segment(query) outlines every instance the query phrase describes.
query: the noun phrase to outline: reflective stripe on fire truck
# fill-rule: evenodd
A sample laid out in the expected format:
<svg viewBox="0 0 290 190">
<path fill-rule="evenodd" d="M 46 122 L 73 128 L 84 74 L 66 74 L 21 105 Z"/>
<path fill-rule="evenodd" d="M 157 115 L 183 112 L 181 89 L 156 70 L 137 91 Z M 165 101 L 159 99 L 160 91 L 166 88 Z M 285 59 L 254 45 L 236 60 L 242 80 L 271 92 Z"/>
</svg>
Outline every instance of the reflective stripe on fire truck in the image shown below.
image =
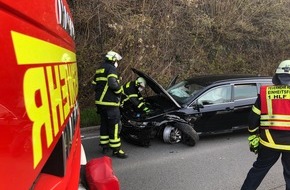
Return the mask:
<svg viewBox="0 0 290 190">
<path fill-rule="evenodd" d="M 28 64 L 55 63 L 61 63 L 74 62 L 76 61 L 76 57 L 75 53 L 54 44 L 32 37 L 19 33 L 11 31 L 12 35 L 15 52 L 16 54 L 17 62 L 19 65 Z"/>
<path fill-rule="evenodd" d="M 62 128 L 72 109 L 76 103 L 76 99 L 78 92 L 78 84 L 76 58 L 75 53 L 62 47 L 56 45 L 27 35 L 12 31 L 11 33 L 16 57 L 18 65 L 28 65 L 42 64 L 38 67 L 32 67 L 27 69 L 24 75 L 23 84 L 23 89 L 24 99 L 27 115 L 33 124 L 32 127 L 33 165 L 35 169 L 40 162 L 43 156 L 43 153 L 48 150 L 61 131 L 60 129 Z M 46 138 L 42 138 L 41 133 L 43 127 L 44 129 Z M 42 142 L 46 139 L 46 143 Z M 48 145 L 45 148 L 44 145 Z"/>
</svg>

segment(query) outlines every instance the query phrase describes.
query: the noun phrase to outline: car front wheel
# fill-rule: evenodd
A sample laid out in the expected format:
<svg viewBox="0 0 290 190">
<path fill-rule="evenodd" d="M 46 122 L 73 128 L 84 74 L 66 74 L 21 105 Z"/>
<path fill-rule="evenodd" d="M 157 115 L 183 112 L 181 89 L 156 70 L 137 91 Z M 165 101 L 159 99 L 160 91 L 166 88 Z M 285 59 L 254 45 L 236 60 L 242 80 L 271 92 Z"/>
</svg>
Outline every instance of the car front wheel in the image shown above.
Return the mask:
<svg viewBox="0 0 290 190">
<path fill-rule="evenodd" d="M 182 132 L 176 127 L 171 126 L 169 125 L 170 126 L 166 126 L 163 131 L 163 139 L 165 143 L 168 143 L 173 144 L 181 142 L 182 138 Z"/>
<path fill-rule="evenodd" d="M 163 134 L 163 138 L 164 142 L 172 144 L 181 142 L 189 146 L 193 146 L 199 141 L 199 137 L 198 135 L 191 125 L 184 123 L 174 123 L 173 125 L 169 125 L 164 128 Z"/>
</svg>

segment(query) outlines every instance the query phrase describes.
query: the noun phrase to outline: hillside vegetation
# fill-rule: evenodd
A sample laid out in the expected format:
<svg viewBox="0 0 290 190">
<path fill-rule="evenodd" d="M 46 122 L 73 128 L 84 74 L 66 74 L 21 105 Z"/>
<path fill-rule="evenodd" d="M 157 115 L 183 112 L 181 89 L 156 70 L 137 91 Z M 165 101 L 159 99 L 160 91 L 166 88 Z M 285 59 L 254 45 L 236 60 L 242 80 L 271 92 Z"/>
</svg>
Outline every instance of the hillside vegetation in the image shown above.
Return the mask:
<svg viewBox="0 0 290 190">
<path fill-rule="evenodd" d="M 204 74 L 218 74 L 229 73 L 271 75 L 281 60 L 290 58 L 290 0 L 285 0 L 161 0 L 74 0 L 70 2 L 75 23 L 80 92 L 79 97 L 81 108 L 94 107 L 94 94 L 90 84 L 96 69 L 103 60 L 104 53 L 110 50 L 118 51 L 124 58 L 119 64 L 120 75 L 123 83 L 136 77 L 130 69 L 132 67 L 139 69 L 150 75 L 163 85 L 167 84 L 170 79 L 179 74 L 181 78 Z"/>
</svg>

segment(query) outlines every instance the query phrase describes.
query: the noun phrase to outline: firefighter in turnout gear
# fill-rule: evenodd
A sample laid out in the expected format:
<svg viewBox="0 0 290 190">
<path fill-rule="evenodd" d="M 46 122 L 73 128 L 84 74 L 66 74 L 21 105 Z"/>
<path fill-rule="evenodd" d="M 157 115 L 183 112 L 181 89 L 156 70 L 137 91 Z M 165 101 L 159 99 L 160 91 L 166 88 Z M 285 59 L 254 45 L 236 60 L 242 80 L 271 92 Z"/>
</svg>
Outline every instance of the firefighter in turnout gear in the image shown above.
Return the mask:
<svg viewBox="0 0 290 190">
<path fill-rule="evenodd" d="M 256 190 L 270 169 L 276 162 L 282 154 L 281 160 L 283 167 L 283 173 L 286 184 L 286 189 L 290 190 L 290 60 L 285 60 L 280 63 L 273 78 L 273 86 L 261 86 L 260 93 L 253 107 L 249 117 L 249 128 L 250 135 L 249 139 L 250 150 L 257 154 L 257 160 L 253 163 L 253 167 L 249 171 L 241 189 L 244 190 Z"/>
<path fill-rule="evenodd" d="M 125 109 L 129 109 L 133 107 L 130 105 L 133 105 L 134 111 L 138 113 L 136 114 L 143 113 L 148 114 L 150 111 L 150 109 L 148 108 L 144 99 L 142 96 L 141 91 L 143 91 L 144 90 L 146 86 L 146 82 L 144 78 L 142 77 L 138 77 L 137 80 L 129 82 L 128 82 L 124 85 L 123 86 L 123 92 L 121 100 L 121 106 Z"/>
<path fill-rule="evenodd" d="M 97 111 L 100 115 L 101 122 L 100 129 L 100 145 L 104 153 L 108 152 L 110 148 L 113 150 L 113 156 L 117 156 L 119 158 L 126 158 L 127 156 L 121 148 L 121 140 L 119 135 L 121 128 L 120 116 L 121 117 L 119 108 L 120 104 L 120 97 L 122 93 L 122 88 L 119 82 L 119 78 L 116 70 L 118 63 L 122 58 L 119 54 L 113 51 L 110 51 L 106 54 L 104 63 L 97 69 L 92 82 L 95 92 L 95 102 L 97 109 Z"/>
</svg>

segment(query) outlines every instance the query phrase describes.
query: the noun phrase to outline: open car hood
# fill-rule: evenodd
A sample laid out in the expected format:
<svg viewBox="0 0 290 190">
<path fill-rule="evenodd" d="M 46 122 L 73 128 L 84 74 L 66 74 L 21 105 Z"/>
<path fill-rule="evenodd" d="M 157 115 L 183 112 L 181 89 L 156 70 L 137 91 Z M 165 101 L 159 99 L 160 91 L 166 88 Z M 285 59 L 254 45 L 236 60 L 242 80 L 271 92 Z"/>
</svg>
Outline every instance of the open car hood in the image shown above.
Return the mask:
<svg viewBox="0 0 290 190">
<path fill-rule="evenodd" d="M 142 77 L 146 80 L 147 84 L 156 94 L 160 95 L 164 94 L 163 95 L 166 97 L 175 105 L 179 108 L 181 108 L 180 104 L 176 101 L 174 99 L 162 86 L 149 76 L 146 74 L 134 68 L 132 68 L 132 71 L 141 77 Z"/>
</svg>

